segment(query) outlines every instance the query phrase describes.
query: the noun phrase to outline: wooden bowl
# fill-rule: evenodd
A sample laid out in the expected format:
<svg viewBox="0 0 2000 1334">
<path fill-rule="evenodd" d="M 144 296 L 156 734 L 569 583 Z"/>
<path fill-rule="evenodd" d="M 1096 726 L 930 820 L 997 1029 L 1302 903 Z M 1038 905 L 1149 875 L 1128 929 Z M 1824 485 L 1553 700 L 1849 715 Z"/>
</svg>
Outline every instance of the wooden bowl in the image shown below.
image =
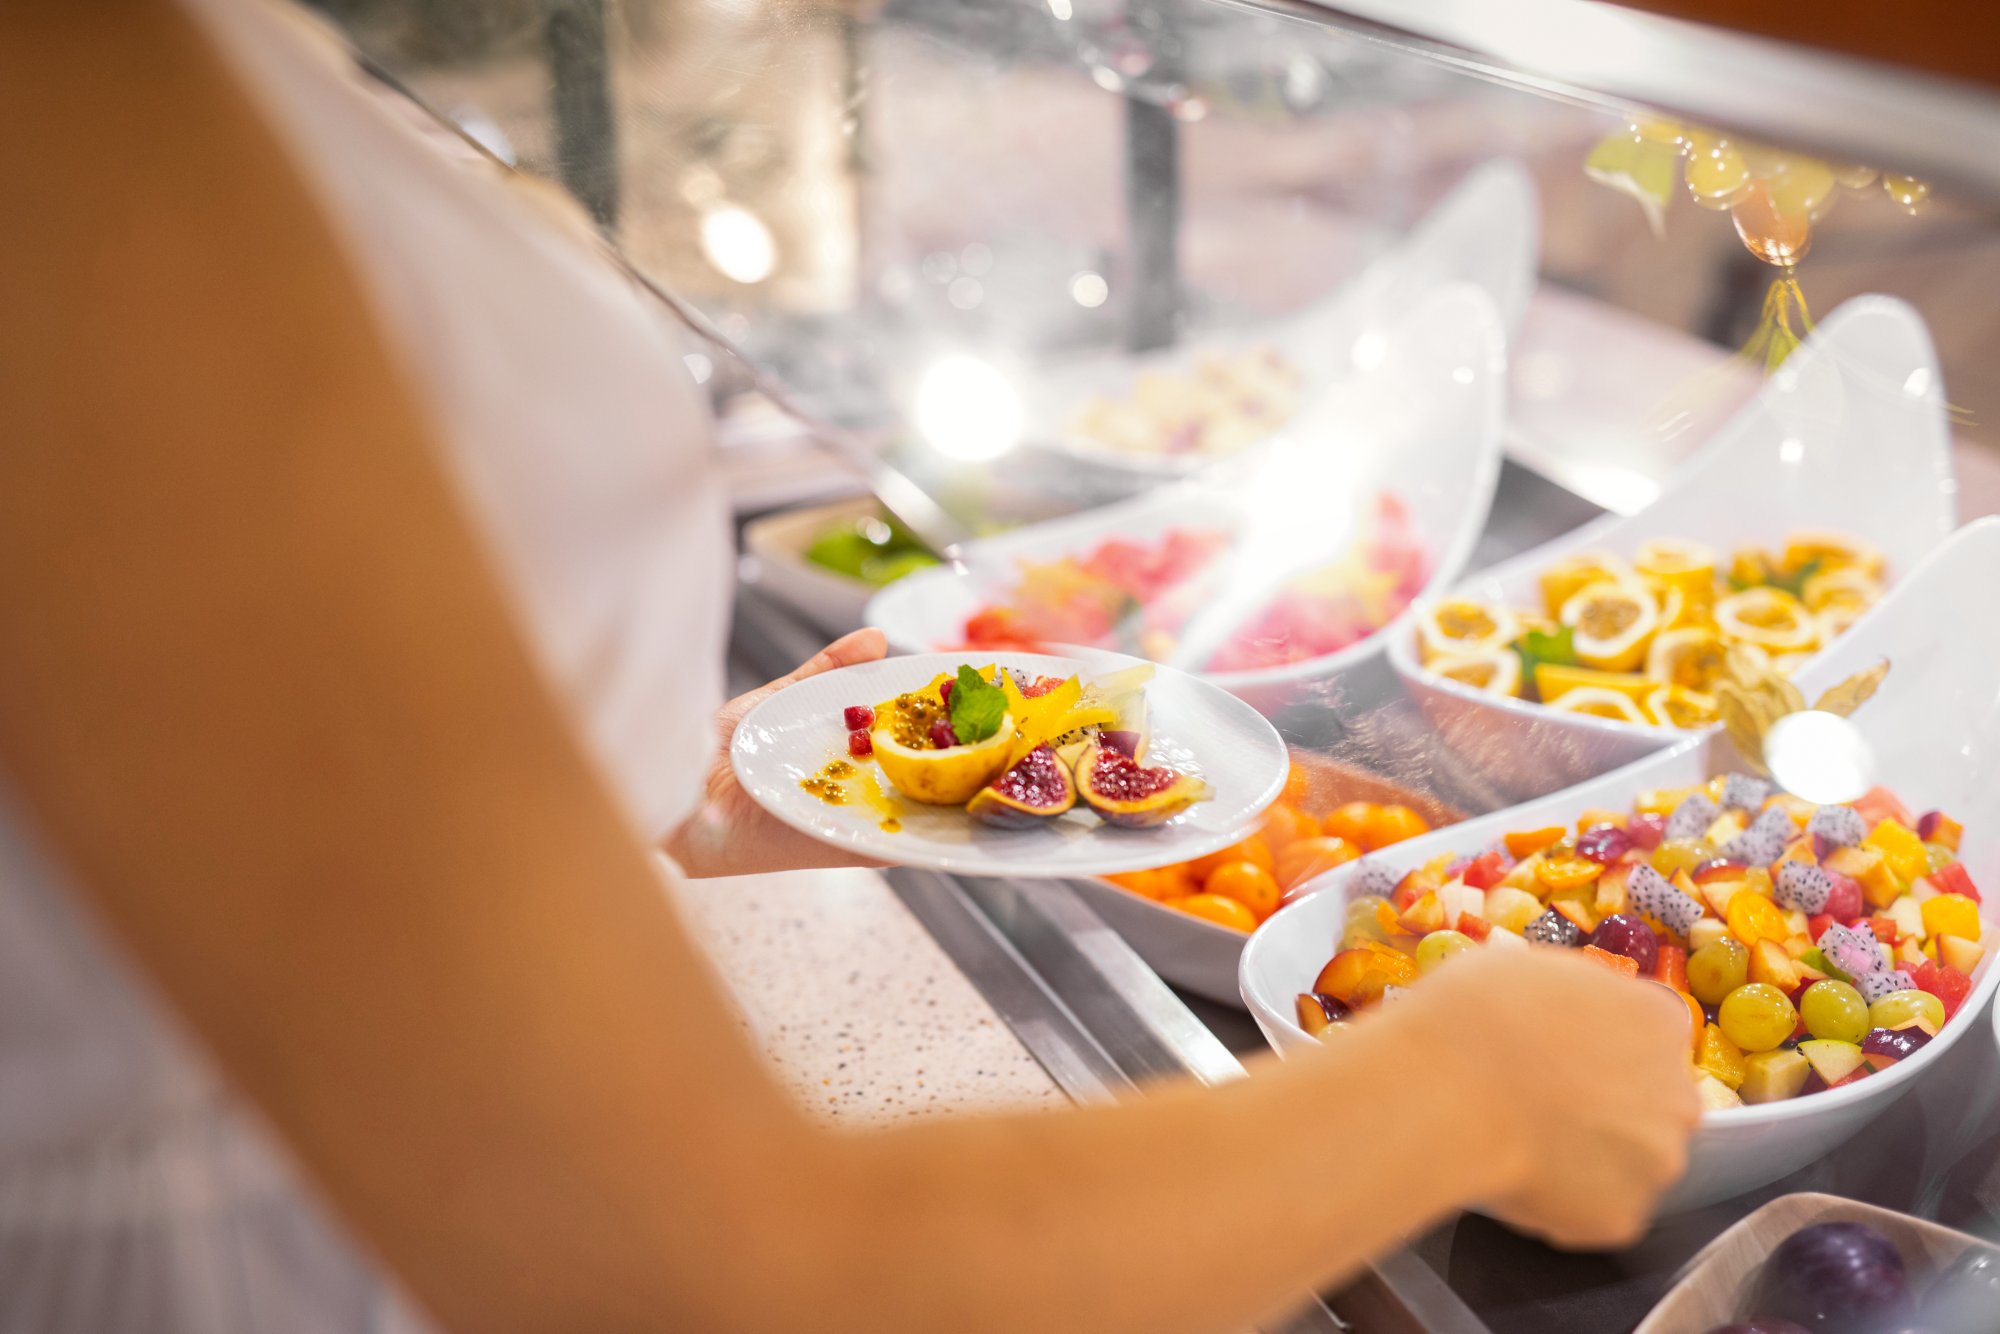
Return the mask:
<svg viewBox="0 0 2000 1334">
<path fill-rule="evenodd" d="M 1818 1223 L 1840 1221 L 1866 1223 L 1885 1235 L 1896 1247 L 1913 1274 L 1936 1272 L 1970 1250 L 1983 1250 L 2000 1258 L 2000 1247 L 1939 1224 L 1845 1198 L 1810 1192 L 1785 1195 L 1750 1213 L 1710 1242 L 1687 1264 L 1678 1280 L 1635 1330 L 1633 1334 L 1698 1334 L 1736 1319 L 1759 1267 L 1778 1245 L 1801 1228 Z"/>
</svg>

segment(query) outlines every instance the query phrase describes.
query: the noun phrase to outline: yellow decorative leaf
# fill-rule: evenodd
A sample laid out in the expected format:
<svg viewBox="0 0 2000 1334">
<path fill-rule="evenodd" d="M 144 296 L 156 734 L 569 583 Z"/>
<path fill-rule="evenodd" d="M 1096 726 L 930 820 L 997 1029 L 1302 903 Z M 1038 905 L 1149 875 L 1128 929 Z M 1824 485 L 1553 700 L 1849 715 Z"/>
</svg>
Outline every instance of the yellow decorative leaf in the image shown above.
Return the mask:
<svg viewBox="0 0 2000 1334">
<path fill-rule="evenodd" d="M 1844 680 L 1827 690 L 1812 707 L 1817 710 L 1849 717 L 1874 694 L 1890 669 L 1890 661 L 1885 658 L 1873 667 Z"/>
</svg>

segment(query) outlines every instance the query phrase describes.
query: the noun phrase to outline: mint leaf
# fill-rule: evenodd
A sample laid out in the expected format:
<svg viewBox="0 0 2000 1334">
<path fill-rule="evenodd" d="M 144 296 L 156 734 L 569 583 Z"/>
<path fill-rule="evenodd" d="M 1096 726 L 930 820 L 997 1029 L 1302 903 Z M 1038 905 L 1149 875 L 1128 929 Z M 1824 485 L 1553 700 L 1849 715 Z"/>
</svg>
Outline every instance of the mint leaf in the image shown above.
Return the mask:
<svg viewBox="0 0 2000 1334">
<path fill-rule="evenodd" d="M 1769 580 L 1770 584 L 1802 599 L 1804 583 L 1821 571 L 1824 562 L 1817 557 L 1803 563 L 1796 571 L 1782 575 L 1774 573 Z"/>
<path fill-rule="evenodd" d="M 962 664 L 958 669 L 950 704 L 950 721 L 953 731 L 961 744 L 972 744 L 989 739 L 998 731 L 1006 712 L 1006 696 L 1000 689 L 982 678 L 972 667 Z"/>
<path fill-rule="evenodd" d="M 1521 659 L 1524 690 L 1533 690 L 1535 686 L 1535 669 L 1544 663 L 1563 666 L 1578 666 L 1579 662 L 1573 646 L 1574 628 L 1562 625 L 1554 634 L 1532 629 L 1514 641 L 1512 648 Z"/>
</svg>

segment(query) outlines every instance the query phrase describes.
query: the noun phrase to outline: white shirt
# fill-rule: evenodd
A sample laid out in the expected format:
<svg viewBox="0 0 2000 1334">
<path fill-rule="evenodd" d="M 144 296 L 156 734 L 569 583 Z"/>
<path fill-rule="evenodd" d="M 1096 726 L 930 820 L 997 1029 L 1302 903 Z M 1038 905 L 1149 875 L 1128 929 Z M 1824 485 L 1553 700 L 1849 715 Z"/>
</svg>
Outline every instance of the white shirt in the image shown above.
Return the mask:
<svg viewBox="0 0 2000 1334">
<path fill-rule="evenodd" d="M 639 827 L 663 833 L 693 806 L 720 689 L 729 566 L 726 514 L 702 405 L 681 360 L 678 330 L 579 234 L 484 163 L 458 155 L 375 92 L 304 15 L 263 0 L 184 0 L 288 147 L 344 243 L 387 337 L 435 422 L 447 467 L 479 525 L 536 653 L 568 694 L 577 724 Z M 0 795 L 0 1334 L 343 1334 L 404 1328 L 409 1318 L 297 1180 L 266 1131 L 238 1104 L 34 847 L 32 832 Z"/>
</svg>

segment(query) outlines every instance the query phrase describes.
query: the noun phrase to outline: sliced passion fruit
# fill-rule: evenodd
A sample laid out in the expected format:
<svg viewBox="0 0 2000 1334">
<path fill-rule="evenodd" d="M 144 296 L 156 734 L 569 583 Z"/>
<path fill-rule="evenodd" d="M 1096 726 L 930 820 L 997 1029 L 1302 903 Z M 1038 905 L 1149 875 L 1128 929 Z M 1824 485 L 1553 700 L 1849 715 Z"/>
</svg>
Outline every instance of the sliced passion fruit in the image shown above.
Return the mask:
<svg viewBox="0 0 2000 1334">
<path fill-rule="evenodd" d="M 1658 625 L 1658 608 L 1650 592 L 1640 585 L 1606 580 L 1591 585 L 1572 595 L 1561 607 L 1560 620 L 1574 631 L 1573 643 L 1576 655 L 1583 665 L 1605 671 L 1628 672 L 1636 668 L 1644 659 Z"/>
<path fill-rule="evenodd" d="M 1818 624 L 1802 603 L 1781 588 L 1767 586 L 1752 588 L 1723 599 L 1716 605 L 1715 618 L 1721 632 L 1742 644 L 1753 645 L 1773 654 L 1808 651 L 1817 645 L 1819 633 Z"/>
<path fill-rule="evenodd" d="M 1468 653 L 1440 656 L 1427 663 L 1427 670 L 1437 675 L 1485 691 L 1509 697 L 1520 697 L 1522 689 L 1521 657 L 1504 645 Z"/>
<path fill-rule="evenodd" d="M 1642 713 L 1639 706 L 1630 695 L 1615 690 L 1599 687 L 1585 687 L 1567 691 L 1549 705 L 1555 710 L 1647 726 L 1649 721 Z"/>
<path fill-rule="evenodd" d="M 1667 682 L 1693 691 L 1710 692 L 1726 672 L 1727 650 L 1719 636 L 1712 630 L 1689 627 L 1664 631 L 1656 636 L 1648 651 L 1645 674 L 1657 682 Z"/>
<path fill-rule="evenodd" d="M 1427 666 L 1439 659 L 1480 655 L 1492 650 L 1503 649 L 1522 633 L 1519 623 L 1512 611 L 1464 599 L 1455 599 L 1428 605 L 1418 615 L 1419 657 Z"/>
<path fill-rule="evenodd" d="M 1641 576 L 1663 591 L 1668 588 L 1678 588 L 1686 599 L 1698 603 L 1712 601 L 1716 576 L 1721 557 L 1715 549 L 1699 542 L 1669 538 L 1655 538 L 1641 545 L 1635 554 L 1634 566 Z"/>
<path fill-rule="evenodd" d="M 1075 768 L 1076 785 L 1085 804 L 1107 823 L 1128 828 L 1146 828 L 1158 825 L 1184 812 L 1189 806 L 1212 795 L 1210 787 L 1200 779 L 1166 767 L 1146 767 L 1124 752 L 1093 743 L 1084 748 Z"/>
<path fill-rule="evenodd" d="M 1782 564 L 1787 571 L 1796 571 L 1815 561 L 1822 571 L 1848 567 L 1858 568 L 1871 578 L 1880 580 L 1886 570 L 1886 559 L 1878 548 L 1857 538 L 1833 531 L 1802 529 L 1788 535 L 1782 555 Z"/>
<path fill-rule="evenodd" d="M 1546 607 L 1550 615 L 1558 615 L 1571 598 L 1589 586 L 1602 582 L 1632 584 L 1638 582 L 1636 573 L 1622 558 L 1609 551 L 1589 550 L 1568 557 L 1542 572 L 1540 581 Z"/>
<path fill-rule="evenodd" d="M 1686 729 L 1705 727 L 1719 719 L 1719 705 L 1716 696 L 1673 684 L 1662 684 L 1647 696 L 1642 707 L 1650 720 L 1660 725 Z"/>
<path fill-rule="evenodd" d="M 1070 771 L 1049 744 L 1041 744 L 973 796 L 967 804 L 968 813 L 983 823 L 1004 828 L 1025 827 L 1061 816 L 1076 804 L 1076 787 Z"/>
<path fill-rule="evenodd" d="M 930 745 L 928 737 L 914 734 L 914 720 L 899 710 L 889 725 L 879 724 L 871 734 L 874 755 L 884 776 L 904 795 L 927 805 L 961 806 L 1009 768 L 1014 738 L 1014 719 L 1004 716 L 995 735 L 976 743 L 937 748 Z"/>
<path fill-rule="evenodd" d="M 1858 567 L 1848 566 L 1813 575 L 1805 580 L 1802 587 L 1803 600 L 1809 610 L 1819 613 L 1836 606 L 1872 606 L 1882 596 L 1882 586 L 1877 580 Z"/>
</svg>

